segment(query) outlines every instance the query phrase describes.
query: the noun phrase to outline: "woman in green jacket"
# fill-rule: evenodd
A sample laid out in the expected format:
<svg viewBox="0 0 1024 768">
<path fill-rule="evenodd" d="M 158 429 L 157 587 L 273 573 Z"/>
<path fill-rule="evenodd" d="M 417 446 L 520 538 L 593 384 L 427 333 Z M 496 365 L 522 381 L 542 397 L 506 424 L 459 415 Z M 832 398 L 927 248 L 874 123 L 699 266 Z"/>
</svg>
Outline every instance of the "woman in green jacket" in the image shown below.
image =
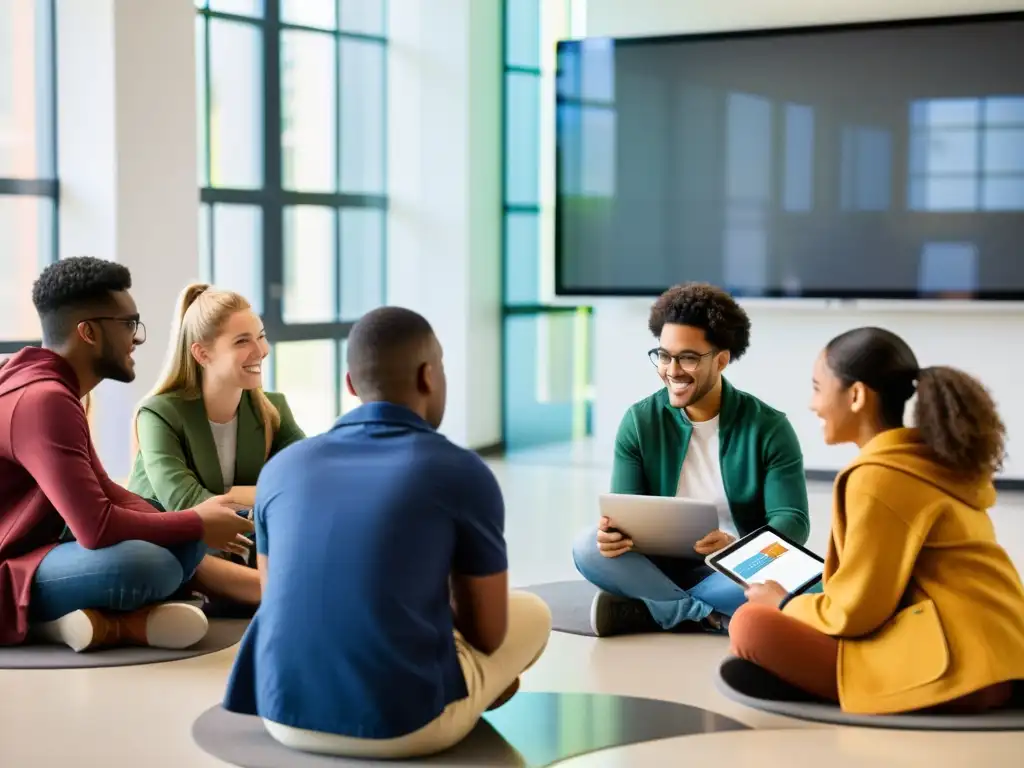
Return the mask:
<svg viewBox="0 0 1024 768">
<path fill-rule="evenodd" d="M 164 377 L 136 412 L 134 431 L 137 448 L 129 489 L 168 510 L 188 509 L 210 497 L 224 494 L 233 503 L 250 510 L 254 503 L 256 479 L 266 462 L 282 449 L 304 437 L 282 395 L 262 392 L 262 363 L 269 351 L 261 320 L 243 296 L 196 283 L 183 290 Z M 241 563 L 218 551 L 207 556 L 196 571 L 195 586 L 212 600 L 253 606 L 259 603 L 261 592 L 258 574 L 249 561 Z"/>
</svg>

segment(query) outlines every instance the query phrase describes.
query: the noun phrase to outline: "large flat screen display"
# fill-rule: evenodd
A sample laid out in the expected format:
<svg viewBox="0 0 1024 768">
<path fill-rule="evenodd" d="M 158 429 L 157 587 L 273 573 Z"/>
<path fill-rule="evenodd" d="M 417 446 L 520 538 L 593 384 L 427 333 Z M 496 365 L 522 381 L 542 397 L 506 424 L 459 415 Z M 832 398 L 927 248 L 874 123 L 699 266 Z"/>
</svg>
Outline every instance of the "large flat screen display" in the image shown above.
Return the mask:
<svg viewBox="0 0 1024 768">
<path fill-rule="evenodd" d="M 891 23 L 635 39 L 587 39 L 559 43 L 557 85 L 556 293 L 563 295 L 654 295 L 681 281 L 708 281 L 750 297 L 1024 299 L 1024 12 Z"/>
</svg>

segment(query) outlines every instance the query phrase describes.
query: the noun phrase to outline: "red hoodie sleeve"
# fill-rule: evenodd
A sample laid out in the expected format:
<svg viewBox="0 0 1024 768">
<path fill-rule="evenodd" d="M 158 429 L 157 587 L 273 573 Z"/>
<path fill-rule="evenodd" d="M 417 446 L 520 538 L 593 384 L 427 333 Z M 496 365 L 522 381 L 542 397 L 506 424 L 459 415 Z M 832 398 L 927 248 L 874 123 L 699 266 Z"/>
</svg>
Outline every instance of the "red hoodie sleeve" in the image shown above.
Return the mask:
<svg viewBox="0 0 1024 768">
<path fill-rule="evenodd" d="M 97 460 L 93 465 L 102 488 L 113 503 L 138 512 L 153 514 L 162 512 L 140 496 L 130 491 L 111 479 Z"/>
<path fill-rule="evenodd" d="M 112 498 L 103 481 L 106 476 L 93 449 L 88 425 L 82 405 L 71 393 L 34 388 L 24 394 L 14 410 L 11 423 L 11 446 L 14 457 L 33 477 L 43 493 L 68 525 L 78 542 L 87 549 L 99 549 L 127 540 L 141 540 L 164 546 L 198 540 L 204 535 L 202 521 L 194 510 L 160 513 L 130 508 Z"/>
</svg>

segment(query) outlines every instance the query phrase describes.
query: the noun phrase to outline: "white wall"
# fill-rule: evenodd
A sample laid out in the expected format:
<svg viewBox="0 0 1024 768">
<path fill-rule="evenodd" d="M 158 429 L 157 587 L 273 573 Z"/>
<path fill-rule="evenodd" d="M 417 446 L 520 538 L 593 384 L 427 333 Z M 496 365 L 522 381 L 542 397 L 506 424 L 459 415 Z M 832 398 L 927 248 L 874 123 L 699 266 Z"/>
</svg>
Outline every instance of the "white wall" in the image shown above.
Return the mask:
<svg viewBox="0 0 1024 768">
<path fill-rule="evenodd" d="M 444 346 L 448 388 L 448 407 L 442 430 L 454 442 L 477 449 L 501 441 L 501 128 L 501 1 L 495 0 L 389 0 L 388 189 L 390 207 L 388 231 L 388 302 L 418 310 L 430 321 Z"/>
<path fill-rule="evenodd" d="M 196 175 L 196 88 L 194 72 L 194 5 L 188 1 L 145 3 L 134 0 L 61 0 L 58 5 L 58 157 L 61 186 L 60 257 L 87 255 L 119 261 L 132 270 L 132 292 L 148 331 L 148 341 L 136 351 L 136 381 L 130 385 L 107 381 L 95 392 L 93 425 L 95 442 L 110 475 L 125 478 L 130 468 L 130 423 L 134 408 L 156 382 L 169 341 L 173 307 L 178 290 L 198 276 L 198 189 Z"/>
<path fill-rule="evenodd" d="M 733 382 L 788 413 L 798 433 L 809 469 L 836 470 L 853 456 L 849 448 L 827 448 L 821 441 L 817 420 L 808 412 L 811 366 L 822 345 L 839 332 L 860 325 L 882 325 L 903 336 L 915 350 L 922 365 L 955 364 L 981 378 L 996 396 L 1011 437 L 1005 477 L 1024 478 L 1024 457 L 1014 450 L 1024 445 L 1024 399 L 1019 396 L 1019 383 L 1024 377 L 1024 362 L 1018 352 L 1024 335 L 1024 313 L 1019 309 L 974 307 L 920 311 L 874 305 L 828 309 L 821 303 L 795 308 L 758 302 L 749 306 L 753 329 L 751 350 L 728 374 Z M 657 0 L 587 0 L 586 35 L 630 36 L 828 23 L 1024 9 L 1024 3 L 989 0 L 917 0 L 899 3 L 891 0 L 716 0 L 712 2 Z M 654 370 L 644 356 L 653 343 L 646 327 L 650 301 L 624 300 L 596 301 L 595 436 L 597 455 L 609 461 L 615 430 L 625 409 L 660 386 Z"/>
</svg>

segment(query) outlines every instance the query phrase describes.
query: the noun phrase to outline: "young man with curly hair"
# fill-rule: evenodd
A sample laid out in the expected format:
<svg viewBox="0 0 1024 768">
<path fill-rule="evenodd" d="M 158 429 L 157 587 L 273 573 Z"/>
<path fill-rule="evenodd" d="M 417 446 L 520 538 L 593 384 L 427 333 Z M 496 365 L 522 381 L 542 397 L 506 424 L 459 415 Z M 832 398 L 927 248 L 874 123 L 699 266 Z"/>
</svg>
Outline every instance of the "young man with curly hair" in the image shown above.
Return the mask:
<svg viewBox="0 0 1024 768">
<path fill-rule="evenodd" d="M 177 648 L 191 646 L 207 633 L 207 620 L 198 608 L 179 602 L 164 602 L 190 579 L 208 547 L 246 551 L 244 533 L 253 526 L 217 496 L 189 510 L 163 513 L 108 478 L 94 449 L 82 399 L 105 379 L 130 383 L 135 377 L 132 353 L 145 339 L 145 329 L 130 293 L 131 275 L 123 265 L 90 257 L 68 258 L 46 268 L 33 287 L 33 300 L 42 324 L 43 346 L 23 349 L 0 365 L 0 523 L 0 646 L 19 644 L 29 639 L 64 643 L 77 652 L 120 643 Z"/>
<path fill-rule="evenodd" d="M 795 433 L 785 414 L 731 385 L 722 375 L 727 365 L 741 358 L 749 346 L 750 324 L 748 316 L 729 294 L 708 284 L 690 283 L 670 288 L 654 303 L 648 327 L 659 343 L 648 353 L 665 387 L 628 408 L 617 432 L 611 488 L 612 493 L 688 497 L 716 504 L 719 526 L 695 545 L 695 558 L 648 557 L 632 550 L 632 541 L 611 527 L 606 517 L 580 535 L 572 550 L 578 571 L 600 590 L 591 607 L 591 630 L 598 636 L 699 626 L 708 631 L 725 632 L 729 617 L 745 600 L 742 588 L 704 564 L 702 558 L 767 524 L 803 544 L 809 536 L 808 503 L 802 453 Z"/>
</svg>

